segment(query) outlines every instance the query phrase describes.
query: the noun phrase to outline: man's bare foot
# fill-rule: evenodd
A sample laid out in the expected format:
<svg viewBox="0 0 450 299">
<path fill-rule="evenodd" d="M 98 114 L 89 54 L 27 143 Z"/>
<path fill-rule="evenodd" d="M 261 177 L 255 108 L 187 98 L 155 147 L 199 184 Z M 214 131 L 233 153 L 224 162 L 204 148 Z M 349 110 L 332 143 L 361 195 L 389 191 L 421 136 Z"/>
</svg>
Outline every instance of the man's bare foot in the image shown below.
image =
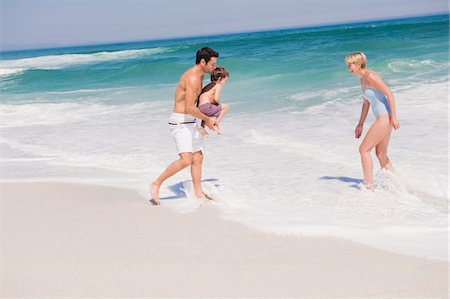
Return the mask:
<svg viewBox="0 0 450 299">
<path fill-rule="evenodd" d="M 364 186 L 364 188 L 368 191 L 374 192 L 374 187 L 372 183 L 365 183 Z"/>
<path fill-rule="evenodd" d="M 160 186 L 154 183 L 154 182 L 149 185 L 151 196 L 150 203 L 152 203 L 154 205 L 160 205 L 159 190 Z"/>
<path fill-rule="evenodd" d="M 206 128 L 200 127 L 199 130 L 204 139 L 208 139 L 209 137 L 209 135 L 205 129 Z"/>
<path fill-rule="evenodd" d="M 218 135 L 222 135 L 223 134 L 221 130 L 220 129 L 217 124 L 215 125 L 214 125 L 213 129 Z"/>
<path fill-rule="evenodd" d="M 213 200 L 213 198 L 212 198 L 205 193 L 203 191 L 203 195 L 206 199 L 207 200 Z"/>
<path fill-rule="evenodd" d="M 199 197 L 196 193 L 196 197 L 199 199 L 206 200 L 204 201 L 213 200 L 212 198 L 203 192 L 202 193 Z"/>
</svg>

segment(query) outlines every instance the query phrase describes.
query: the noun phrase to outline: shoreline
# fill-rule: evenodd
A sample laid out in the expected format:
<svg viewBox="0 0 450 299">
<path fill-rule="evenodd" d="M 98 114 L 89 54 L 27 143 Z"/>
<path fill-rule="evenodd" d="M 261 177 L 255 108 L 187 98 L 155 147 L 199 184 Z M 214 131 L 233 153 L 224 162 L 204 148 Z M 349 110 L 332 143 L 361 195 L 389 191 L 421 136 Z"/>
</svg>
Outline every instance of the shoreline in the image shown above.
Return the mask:
<svg viewBox="0 0 450 299">
<path fill-rule="evenodd" d="M 426 297 L 445 298 L 448 294 L 448 261 L 398 254 L 336 238 L 318 237 L 285 236 L 265 233 L 219 217 L 218 212 L 213 206 L 204 205 L 194 213 L 178 214 L 163 206 L 153 207 L 138 193 L 128 189 L 84 184 L 52 182 L 15 183 L 1 182 L 0 187 L 1 192 L 3 256 L 2 264 L 3 280 L 2 295 L 6 297 L 25 296 L 130 296 L 163 297 L 173 296 L 210 298 L 215 297 L 329 297 Z"/>
</svg>

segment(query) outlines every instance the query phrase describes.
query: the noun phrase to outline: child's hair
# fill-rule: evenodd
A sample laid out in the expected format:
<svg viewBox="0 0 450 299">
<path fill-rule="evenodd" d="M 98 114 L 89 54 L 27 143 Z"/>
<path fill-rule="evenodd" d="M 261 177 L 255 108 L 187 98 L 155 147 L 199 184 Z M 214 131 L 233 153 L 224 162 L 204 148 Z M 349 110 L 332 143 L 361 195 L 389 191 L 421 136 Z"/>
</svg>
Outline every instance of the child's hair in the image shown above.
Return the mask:
<svg viewBox="0 0 450 299">
<path fill-rule="evenodd" d="M 355 63 L 360 65 L 362 69 L 366 69 L 367 59 L 364 53 L 357 51 L 359 52 L 354 52 L 349 54 L 345 59 L 345 62 L 348 63 Z"/>
<path fill-rule="evenodd" d="M 229 73 L 228 72 L 224 67 L 220 66 L 214 69 L 211 74 L 211 81 L 214 82 L 216 81 L 220 78 L 224 78 L 229 77 Z"/>
</svg>

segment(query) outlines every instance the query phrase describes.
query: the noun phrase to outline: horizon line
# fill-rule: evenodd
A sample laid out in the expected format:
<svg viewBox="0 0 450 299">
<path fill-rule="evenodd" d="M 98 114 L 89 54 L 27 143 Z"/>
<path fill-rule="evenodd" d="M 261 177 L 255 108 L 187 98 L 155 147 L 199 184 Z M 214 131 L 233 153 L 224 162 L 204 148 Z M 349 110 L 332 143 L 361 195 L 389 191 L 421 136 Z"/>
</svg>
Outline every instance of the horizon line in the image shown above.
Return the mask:
<svg viewBox="0 0 450 299">
<path fill-rule="evenodd" d="M 354 25 L 368 23 L 373 23 L 387 21 L 405 20 L 407 19 L 431 17 L 445 16 L 449 16 L 450 12 L 446 11 L 447 12 L 440 12 L 428 14 L 399 16 L 391 18 L 380 18 L 361 20 L 357 20 L 346 22 L 313 24 L 296 26 L 282 27 L 278 27 L 263 29 L 259 29 L 244 31 L 226 32 L 208 33 L 195 35 L 159 37 L 146 39 L 114 41 L 96 42 L 85 42 L 87 43 L 47 46 L 39 47 L 37 44 L 36 47 L 30 46 L 30 48 L 22 48 L 2 50 L 5 45 L 0 43 L 0 53 L 42 50 L 47 50 L 67 48 L 72 48 L 94 46 L 107 46 L 117 44 L 123 44 L 144 42 L 172 40 L 181 39 L 179 40 L 187 39 L 211 37 L 251 33 L 257 33 L 279 31 L 301 29 L 305 29 L 325 27 L 330 27 L 344 25 Z M 21 47 L 16 45 L 12 45 L 12 47 Z"/>
</svg>

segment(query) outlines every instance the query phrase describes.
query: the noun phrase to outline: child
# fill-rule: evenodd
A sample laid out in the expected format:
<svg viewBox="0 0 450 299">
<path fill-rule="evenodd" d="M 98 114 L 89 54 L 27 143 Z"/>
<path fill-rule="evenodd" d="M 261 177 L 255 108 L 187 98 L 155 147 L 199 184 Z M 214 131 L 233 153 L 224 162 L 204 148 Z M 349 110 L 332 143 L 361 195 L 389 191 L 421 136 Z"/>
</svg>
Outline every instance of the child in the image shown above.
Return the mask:
<svg viewBox="0 0 450 299">
<path fill-rule="evenodd" d="M 215 124 L 213 129 L 217 134 L 221 135 L 222 131 L 220 130 L 219 125 L 224 116 L 228 110 L 229 106 L 226 104 L 220 104 L 220 95 L 221 89 L 225 84 L 229 76 L 229 74 L 224 67 L 219 66 L 212 71 L 211 76 L 211 83 L 210 83 L 202 89 L 201 93 L 198 100 L 198 107 L 201 112 L 206 115 L 210 117 L 216 117 Z M 203 120 L 200 129 L 199 129 L 204 138 L 208 138 L 209 136 L 204 127 L 205 125 Z"/>
</svg>

